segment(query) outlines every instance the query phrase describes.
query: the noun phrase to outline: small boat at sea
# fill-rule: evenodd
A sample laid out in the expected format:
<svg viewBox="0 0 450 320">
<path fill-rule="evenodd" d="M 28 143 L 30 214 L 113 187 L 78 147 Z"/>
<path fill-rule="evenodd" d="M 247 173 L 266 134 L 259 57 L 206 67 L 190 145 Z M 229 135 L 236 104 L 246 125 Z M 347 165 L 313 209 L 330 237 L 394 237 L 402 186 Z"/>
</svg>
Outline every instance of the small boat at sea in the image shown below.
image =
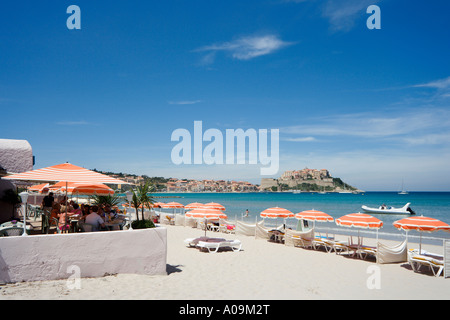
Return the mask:
<svg viewBox="0 0 450 320">
<path fill-rule="evenodd" d="M 384 205 L 384 204 L 377 208 L 374 208 L 363 205 L 362 208 L 365 212 L 371 213 L 386 214 L 415 214 L 415 213 L 410 207 L 411 202 L 406 204 L 406 205 L 400 208 L 396 208 L 389 206 Z"/>
</svg>

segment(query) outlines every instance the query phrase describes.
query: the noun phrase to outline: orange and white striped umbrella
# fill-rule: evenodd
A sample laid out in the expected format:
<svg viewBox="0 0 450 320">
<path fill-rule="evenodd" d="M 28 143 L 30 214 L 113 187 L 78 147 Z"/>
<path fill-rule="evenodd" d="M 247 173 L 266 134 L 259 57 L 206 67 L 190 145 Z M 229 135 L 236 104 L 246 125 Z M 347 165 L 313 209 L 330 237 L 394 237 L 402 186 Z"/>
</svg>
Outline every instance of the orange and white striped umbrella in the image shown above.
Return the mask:
<svg viewBox="0 0 450 320">
<path fill-rule="evenodd" d="M 129 184 L 129 183 L 115 178 L 68 163 L 67 163 L 57 165 L 40 169 L 38 169 L 21 173 L 4 177 L 2 179 L 10 180 L 31 181 L 46 181 L 44 182 L 56 181 L 89 183 L 118 184 Z"/>
<path fill-rule="evenodd" d="M 27 190 L 32 191 L 38 191 L 39 193 L 43 193 L 49 191 L 49 189 L 50 185 L 48 183 L 45 183 L 41 184 L 32 186 Z"/>
<path fill-rule="evenodd" d="M 190 210 L 199 208 L 204 207 L 204 204 L 196 202 L 192 203 L 191 203 L 185 206 L 186 211 L 187 210 Z"/>
<path fill-rule="evenodd" d="M 437 231 L 442 230 L 450 232 L 450 225 L 437 219 L 426 217 L 420 216 L 415 217 L 410 217 L 399 220 L 394 222 L 393 224 L 397 229 L 406 230 L 414 230 L 426 232 L 433 232 Z"/>
<path fill-rule="evenodd" d="M 290 218 L 294 217 L 294 214 L 290 211 L 286 209 L 277 207 L 273 207 L 275 208 L 269 208 L 265 210 L 260 213 L 260 216 L 264 218 L 274 218 L 272 219 L 279 218 Z"/>
<path fill-rule="evenodd" d="M 355 227 L 367 229 L 380 229 L 383 225 L 383 221 L 380 220 L 370 215 L 361 213 L 353 213 L 341 217 L 335 220 L 336 224 L 340 226 L 351 227 Z"/>
<path fill-rule="evenodd" d="M 67 185 L 67 189 L 65 185 L 59 189 L 59 191 L 64 192 L 66 192 L 73 195 L 75 194 L 82 195 L 112 195 L 114 194 L 114 190 L 103 184 L 85 183 L 78 183 L 68 182 Z"/>
<path fill-rule="evenodd" d="M 295 218 L 300 219 L 298 220 L 318 221 L 328 222 L 332 222 L 335 220 L 331 216 L 321 211 L 315 210 L 306 210 L 308 211 L 303 211 L 299 213 L 295 214 Z"/>
<path fill-rule="evenodd" d="M 216 209 L 208 208 L 203 207 L 203 208 L 194 209 L 186 213 L 185 216 L 189 218 L 202 219 L 213 220 L 226 219 L 228 218 L 226 214 L 225 214 L 221 211 Z"/>
<path fill-rule="evenodd" d="M 171 202 L 169 203 L 162 203 L 158 205 L 162 208 L 184 208 L 184 205 L 181 204 L 176 202 Z"/>
<path fill-rule="evenodd" d="M 203 206 L 205 208 L 206 208 L 214 209 L 222 211 L 226 211 L 225 207 L 222 205 L 218 203 L 210 202 L 212 203 L 208 203 Z"/>
</svg>

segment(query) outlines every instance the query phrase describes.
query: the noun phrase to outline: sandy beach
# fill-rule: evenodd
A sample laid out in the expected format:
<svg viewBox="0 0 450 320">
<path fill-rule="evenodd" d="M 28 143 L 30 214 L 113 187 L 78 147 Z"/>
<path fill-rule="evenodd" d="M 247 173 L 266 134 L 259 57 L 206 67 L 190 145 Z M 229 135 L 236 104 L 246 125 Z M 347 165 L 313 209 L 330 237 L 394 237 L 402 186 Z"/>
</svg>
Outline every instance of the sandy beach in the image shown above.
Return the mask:
<svg viewBox="0 0 450 320">
<path fill-rule="evenodd" d="M 362 260 L 324 252 L 286 246 L 247 236 L 219 235 L 232 239 L 239 239 L 242 243 L 242 251 L 235 253 L 231 251 L 225 251 L 213 254 L 186 247 L 182 240 L 204 235 L 201 230 L 187 227 L 168 226 L 168 238 L 167 276 L 152 276 L 123 274 L 94 278 L 81 279 L 81 289 L 69 289 L 66 280 L 11 284 L 0 287 L 0 299 L 166 299 L 189 300 L 232 300 L 327 299 L 450 299 L 450 280 L 441 277 L 437 278 L 430 273 L 414 273 L 407 263 L 378 265 L 372 260 Z M 373 272 L 373 267 L 381 273 L 380 289 L 369 289 L 367 283 Z M 442 253 L 442 247 L 423 246 L 427 250 L 437 253 Z M 208 236 L 217 236 L 220 234 L 208 232 Z M 369 243 L 375 240 L 368 239 Z"/>
</svg>

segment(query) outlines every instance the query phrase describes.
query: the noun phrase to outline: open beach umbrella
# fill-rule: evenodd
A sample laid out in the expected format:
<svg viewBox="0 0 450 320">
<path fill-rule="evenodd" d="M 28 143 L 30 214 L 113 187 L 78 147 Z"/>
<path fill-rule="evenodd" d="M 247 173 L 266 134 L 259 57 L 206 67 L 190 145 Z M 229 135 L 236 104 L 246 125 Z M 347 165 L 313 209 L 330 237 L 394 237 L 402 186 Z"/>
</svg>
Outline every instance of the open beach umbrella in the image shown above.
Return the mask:
<svg viewBox="0 0 450 320">
<path fill-rule="evenodd" d="M 161 209 L 162 208 L 169 209 L 173 209 L 173 214 L 175 214 L 176 209 L 180 209 L 184 208 L 184 205 L 176 202 L 172 202 L 168 203 L 160 204 Z"/>
<path fill-rule="evenodd" d="M 49 183 L 42 183 L 44 184 L 40 184 L 32 186 L 27 190 L 32 191 L 36 191 L 40 193 L 43 193 L 48 192 L 49 188 Z"/>
<path fill-rule="evenodd" d="M 334 221 L 334 218 L 327 214 L 321 211 L 315 210 L 306 210 L 308 211 L 303 211 L 299 213 L 295 214 L 295 218 L 303 220 L 313 221 L 332 222 Z"/>
<path fill-rule="evenodd" d="M 321 211 L 316 210 L 312 209 L 314 210 L 308 210 L 295 214 L 294 218 L 301 220 L 313 221 L 315 228 L 315 223 L 316 221 L 325 222 L 333 222 L 334 218 L 327 214 Z"/>
<path fill-rule="evenodd" d="M 94 183 L 113 184 L 117 185 L 122 184 L 129 184 L 129 183 L 115 178 L 68 163 L 66 163 L 57 165 L 40 169 L 33 170 L 17 174 L 4 177 L 2 179 L 10 180 L 29 181 L 58 182 L 71 182 Z"/>
<path fill-rule="evenodd" d="M 286 219 L 288 218 L 292 218 L 294 217 L 294 213 L 284 208 L 274 207 L 266 209 L 260 213 L 260 216 L 264 218 L 269 218 L 274 219 L 283 218 L 284 220 L 284 224 L 286 224 Z"/>
<path fill-rule="evenodd" d="M 87 183 L 75 183 L 69 182 L 66 187 L 65 185 L 59 189 L 62 192 L 66 192 L 66 190 L 68 194 L 77 195 L 112 195 L 114 194 L 114 190 L 103 184 Z"/>
<path fill-rule="evenodd" d="M 160 207 L 163 208 L 184 208 L 184 205 L 181 204 L 176 202 L 169 202 L 171 203 L 166 203 L 160 204 Z"/>
<path fill-rule="evenodd" d="M 187 210 L 190 210 L 200 208 L 204 206 L 204 204 L 196 202 L 192 203 L 191 203 L 185 206 L 186 211 Z"/>
<path fill-rule="evenodd" d="M 420 239 L 419 254 L 421 251 L 421 246 L 422 232 L 435 232 L 441 230 L 445 231 L 450 232 L 450 225 L 441 221 L 437 219 L 421 216 L 414 217 L 410 217 L 399 220 L 393 223 L 394 227 L 400 230 L 405 230 L 406 232 L 410 230 L 415 230 L 420 232 Z"/>
<path fill-rule="evenodd" d="M 340 226 L 351 227 L 355 227 L 365 229 L 377 229 L 377 242 L 378 240 L 378 231 L 383 225 L 383 221 L 380 220 L 370 215 L 361 213 L 351 213 L 353 214 L 348 214 L 339 218 L 335 220 L 336 224 Z M 359 229 L 358 231 L 358 238 L 359 236 Z"/>
<path fill-rule="evenodd" d="M 213 220 L 226 219 L 228 218 L 226 214 L 225 214 L 221 211 L 216 209 L 203 207 L 203 208 L 194 209 L 188 212 L 184 215 L 188 218 L 203 219 L 205 220 L 205 237 L 206 235 L 206 220 Z"/>
<path fill-rule="evenodd" d="M 264 218 L 274 218 L 272 219 L 281 218 L 290 218 L 294 217 L 294 214 L 290 211 L 286 209 L 277 207 L 273 207 L 275 208 L 269 208 L 265 210 L 260 213 L 260 216 Z"/>
<path fill-rule="evenodd" d="M 225 207 L 222 205 L 218 203 L 210 202 L 212 203 L 208 203 L 203 206 L 203 207 L 208 208 L 214 209 L 222 211 L 226 211 Z"/>
<path fill-rule="evenodd" d="M 96 183 L 120 185 L 125 184 L 129 185 L 130 183 L 90 170 L 68 163 L 48 167 L 29 171 L 4 177 L 2 179 L 8 180 L 23 181 L 61 182 L 66 182 L 66 187 L 69 182 L 92 183 Z M 67 213 L 67 205 L 66 207 L 66 215 Z"/>
</svg>

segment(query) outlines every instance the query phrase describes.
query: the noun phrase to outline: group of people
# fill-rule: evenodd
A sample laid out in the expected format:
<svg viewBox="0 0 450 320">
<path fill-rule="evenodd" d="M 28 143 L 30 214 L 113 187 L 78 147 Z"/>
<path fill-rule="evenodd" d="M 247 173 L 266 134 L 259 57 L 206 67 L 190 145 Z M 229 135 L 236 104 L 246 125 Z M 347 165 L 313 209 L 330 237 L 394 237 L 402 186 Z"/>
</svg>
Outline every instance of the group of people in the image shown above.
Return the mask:
<svg viewBox="0 0 450 320">
<path fill-rule="evenodd" d="M 93 231 L 104 230 L 108 230 L 105 223 L 113 220 L 117 222 L 123 221 L 123 218 L 119 216 L 120 212 L 118 209 L 113 209 L 109 204 L 99 205 L 89 205 L 83 204 L 79 205 L 73 201 L 67 201 L 65 196 L 60 202 L 56 201 L 52 192 L 50 192 L 43 200 L 41 206 L 43 210 L 42 223 L 42 233 L 49 233 L 50 226 L 55 222 L 57 228 L 63 232 L 68 232 L 71 228 L 75 229 L 77 226 L 76 222 L 80 221 L 93 226 L 92 227 Z M 74 225 L 71 225 L 69 218 L 76 218 Z"/>
</svg>

